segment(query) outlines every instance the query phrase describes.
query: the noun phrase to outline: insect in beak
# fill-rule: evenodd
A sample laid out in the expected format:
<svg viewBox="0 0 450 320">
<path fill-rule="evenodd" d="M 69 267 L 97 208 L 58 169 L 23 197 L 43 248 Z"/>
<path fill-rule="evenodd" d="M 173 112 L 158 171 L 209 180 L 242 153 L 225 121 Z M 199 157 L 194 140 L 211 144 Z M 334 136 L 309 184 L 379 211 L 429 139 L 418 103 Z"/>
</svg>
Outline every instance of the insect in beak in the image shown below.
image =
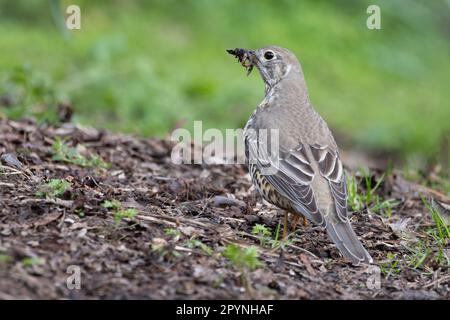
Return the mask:
<svg viewBox="0 0 450 320">
<path fill-rule="evenodd" d="M 237 49 L 232 49 L 226 50 L 229 54 L 234 55 L 238 60 L 241 65 L 246 68 L 247 72 L 247 76 L 252 72 L 254 64 L 253 63 L 254 52 L 251 50 L 236 48 Z"/>
</svg>

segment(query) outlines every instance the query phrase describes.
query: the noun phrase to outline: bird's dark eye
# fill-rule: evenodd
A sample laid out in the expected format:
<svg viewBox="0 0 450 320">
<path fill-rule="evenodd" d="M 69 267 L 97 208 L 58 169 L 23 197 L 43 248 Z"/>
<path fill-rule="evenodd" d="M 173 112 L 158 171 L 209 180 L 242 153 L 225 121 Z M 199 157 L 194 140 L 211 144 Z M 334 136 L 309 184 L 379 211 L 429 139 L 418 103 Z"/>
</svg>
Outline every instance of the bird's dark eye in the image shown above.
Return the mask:
<svg viewBox="0 0 450 320">
<path fill-rule="evenodd" d="M 269 60 L 273 59 L 275 55 L 274 54 L 272 51 L 266 51 L 264 54 L 264 58 L 268 60 Z"/>
</svg>

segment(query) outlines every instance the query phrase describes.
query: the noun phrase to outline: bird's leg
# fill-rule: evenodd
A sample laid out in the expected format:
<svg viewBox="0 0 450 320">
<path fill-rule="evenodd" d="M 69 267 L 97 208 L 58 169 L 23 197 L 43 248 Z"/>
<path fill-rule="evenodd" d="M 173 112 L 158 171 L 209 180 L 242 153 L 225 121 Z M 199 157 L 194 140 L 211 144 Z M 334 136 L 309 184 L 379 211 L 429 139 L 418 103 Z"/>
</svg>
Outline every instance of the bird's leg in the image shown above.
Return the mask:
<svg viewBox="0 0 450 320">
<path fill-rule="evenodd" d="M 303 215 L 301 216 L 298 214 L 294 214 L 293 212 L 293 223 L 291 228 L 290 228 L 292 232 L 295 232 L 296 228 L 297 228 L 300 217 L 301 217 L 303 221 L 303 225 L 306 227 L 308 224 L 308 220 Z M 289 212 L 285 211 L 284 217 L 284 221 L 282 239 L 285 240 L 288 236 L 288 222 Z"/>
<path fill-rule="evenodd" d="M 300 220 L 300 215 L 296 214 L 294 214 L 293 222 L 292 231 L 293 232 L 295 232 L 296 228 L 298 224 L 299 218 Z"/>
<path fill-rule="evenodd" d="M 289 213 L 286 211 L 285 210 L 284 217 L 284 223 L 283 227 L 282 240 L 285 240 L 286 239 L 288 235 L 287 231 L 288 217 Z"/>
<path fill-rule="evenodd" d="M 294 216 L 293 221 L 292 232 L 295 232 L 296 229 L 301 216 L 303 222 L 303 224 L 305 227 L 308 226 L 308 221 L 304 215 L 300 216 L 299 214 L 293 214 Z"/>
</svg>

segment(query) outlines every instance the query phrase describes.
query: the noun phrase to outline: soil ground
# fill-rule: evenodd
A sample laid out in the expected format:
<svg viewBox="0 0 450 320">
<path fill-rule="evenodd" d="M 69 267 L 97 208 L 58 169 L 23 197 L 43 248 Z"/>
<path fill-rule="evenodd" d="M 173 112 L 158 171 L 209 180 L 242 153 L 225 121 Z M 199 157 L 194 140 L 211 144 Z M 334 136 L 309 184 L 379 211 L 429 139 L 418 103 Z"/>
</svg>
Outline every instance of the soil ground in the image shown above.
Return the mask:
<svg viewBox="0 0 450 320">
<path fill-rule="evenodd" d="M 353 227 L 376 262 L 374 266 L 353 267 L 345 262 L 322 229 L 301 223 L 280 248 L 272 248 L 268 239 L 261 240 L 251 232 L 256 223 L 271 229 L 272 239 L 284 212 L 262 202 L 252 186 L 244 165 L 176 165 L 170 160 L 171 144 L 163 139 L 144 139 L 81 127 L 68 123 L 57 127 L 38 126 L 32 121 L 17 122 L 0 120 L 0 152 L 3 162 L 0 172 L 0 299 L 36 298 L 101 299 L 415 299 L 450 299 L 450 273 L 448 269 L 448 242 L 440 249 L 427 236 L 435 225 L 419 195 L 445 202 L 449 199 L 440 193 L 407 181 L 394 171 L 384 178 L 376 193 L 383 199 L 395 199 L 397 203 L 391 216 L 365 208 L 351 214 Z M 54 157 L 57 137 L 66 138 L 66 144 L 81 155 L 99 155 L 109 166 L 70 163 Z M 223 256 L 223 252 L 232 243 L 244 248 L 254 246 L 263 265 L 255 269 L 240 266 Z M 78 266 L 81 273 L 81 289 L 69 290 L 66 284 L 70 265 Z M 60 195 L 51 195 L 43 185 L 52 179 L 63 179 L 70 184 Z M 105 208 L 105 201 L 119 201 L 123 209 L 133 209 L 137 215 L 119 216 L 120 208 Z M 420 265 L 414 251 L 423 242 L 426 254 Z M 375 184 L 383 173 L 373 168 L 371 180 Z M 446 263 L 436 258 L 437 251 Z M 364 192 L 364 183 L 360 183 L 360 190 Z"/>
</svg>

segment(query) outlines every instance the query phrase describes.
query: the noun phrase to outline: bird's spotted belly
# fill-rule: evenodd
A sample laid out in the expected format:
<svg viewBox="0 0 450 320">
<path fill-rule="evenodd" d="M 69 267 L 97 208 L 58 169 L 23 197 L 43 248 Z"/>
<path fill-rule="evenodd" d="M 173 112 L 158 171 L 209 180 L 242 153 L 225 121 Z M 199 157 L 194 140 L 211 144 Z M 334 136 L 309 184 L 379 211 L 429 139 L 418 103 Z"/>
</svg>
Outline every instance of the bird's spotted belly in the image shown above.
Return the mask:
<svg viewBox="0 0 450 320">
<path fill-rule="evenodd" d="M 268 181 L 260 172 L 260 170 L 254 165 L 249 164 L 249 172 L 251 176 L 252 182 L 255 186 L 263 198 L 270 203 L 279 207 L 286 210 L 290 210 L 291 206 L 290 201 L 280 194 Z"/>
</svg>

